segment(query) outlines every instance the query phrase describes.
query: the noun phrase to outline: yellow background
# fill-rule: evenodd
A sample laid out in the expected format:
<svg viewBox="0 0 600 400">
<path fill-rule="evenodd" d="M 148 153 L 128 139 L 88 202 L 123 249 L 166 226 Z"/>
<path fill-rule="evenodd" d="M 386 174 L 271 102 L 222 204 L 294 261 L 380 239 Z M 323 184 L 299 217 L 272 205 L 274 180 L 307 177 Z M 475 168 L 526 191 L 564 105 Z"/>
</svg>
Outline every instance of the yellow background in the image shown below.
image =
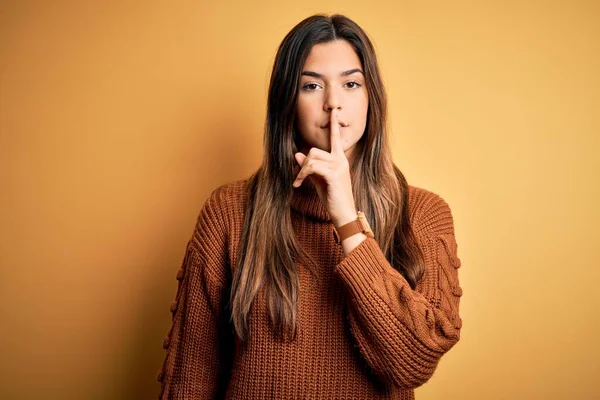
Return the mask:
<svg viewBox="0 0 600 400">
<path fill-rule="evenodd" d="M 155 398 L 159 388 L 155 377 L 165 355 L 161 345 L 170 323 L 169 305 L 177 290 L 175 276 L 201 205 L 214 187 L 250 175 L 260 164 L 268 78 L 276 50 L 284 35 L 304 17 L 319 12 L 346 14 L 360 24 L 374 40 L 389 95 L 394 159 L 411 184 L 437 192 L 452 206 L 462 266 L 461 270 L 463 331 L 460 343 L 443 358 L 432 380 L 416 391 L 418 399 L 592 399 L 600 395 L 596 380 L 600 369 L 599 177 L 600 133 L 600 9 L 598 2 L 442 1 L 305 1 L 283 4 L 260 2 L 64 2 L 2 2 L 0 17 L 0 257 L 1 343 L 0 398 L 122 399 Z"/>
</svg>

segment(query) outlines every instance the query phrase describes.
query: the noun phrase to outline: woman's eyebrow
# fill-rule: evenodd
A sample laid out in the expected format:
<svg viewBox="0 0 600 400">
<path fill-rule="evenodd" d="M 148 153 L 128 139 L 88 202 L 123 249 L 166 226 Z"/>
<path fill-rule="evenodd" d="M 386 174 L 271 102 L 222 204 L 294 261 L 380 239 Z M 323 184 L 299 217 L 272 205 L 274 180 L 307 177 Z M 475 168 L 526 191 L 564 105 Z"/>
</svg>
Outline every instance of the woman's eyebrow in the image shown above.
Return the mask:
<svg viewBox="0 0 600 400">
<path fill-rule="evenodd" d="M 323 75 L 313 71 L 304 71 L 300 74 L 303 76 L 309 76 L 317 78 L 323 78 Z M 359 68 L 355 68 L 343 72 L 339 75 L 342 76 L 347 76 L 358 72 L 364 75 L 364 72 Z"/>
</svg>

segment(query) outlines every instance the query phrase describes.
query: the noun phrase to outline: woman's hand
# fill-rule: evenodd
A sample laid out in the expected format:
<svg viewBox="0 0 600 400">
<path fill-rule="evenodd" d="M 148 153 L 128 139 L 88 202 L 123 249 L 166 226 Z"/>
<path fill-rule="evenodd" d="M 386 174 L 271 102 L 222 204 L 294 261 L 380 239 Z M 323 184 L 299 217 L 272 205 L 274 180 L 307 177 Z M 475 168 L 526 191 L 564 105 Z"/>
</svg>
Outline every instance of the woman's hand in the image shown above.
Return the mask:
<svg viewBox="0 0 600 400">
<path fill-rule="evenodd" d="M 295 158 L 301 168 L 293 184 L 294 187 L 299 187 L 305 178 L 309 178 L 316 188 L 319 198 L 328 211 L 334 225 L 338 227 L 357 218 L 351 182 L 349 163 L 342 146 L 336 108 L 330 113 L 330 133 L 331 153 L 314 147 L 305 156 L 302 152 L 295 153 Z"/>
</svg>

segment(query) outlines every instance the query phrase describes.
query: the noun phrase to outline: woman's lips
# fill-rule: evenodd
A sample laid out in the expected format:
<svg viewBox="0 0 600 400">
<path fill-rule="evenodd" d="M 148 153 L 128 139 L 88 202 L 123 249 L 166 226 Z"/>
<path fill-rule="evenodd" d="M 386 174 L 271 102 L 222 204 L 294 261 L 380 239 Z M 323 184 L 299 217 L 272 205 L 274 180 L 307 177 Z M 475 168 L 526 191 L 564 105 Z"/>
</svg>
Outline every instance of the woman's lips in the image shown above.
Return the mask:
<svg viewBox="0 0 600 400">
<path fill-rule="evenodd" d="M 330 125 L 328 122 L 327 124 L 326 124 L 320 127 L 323 129 L 328 129 Z M 348 125 L 342 122 L 339 122 L 340 127 L 347 127 Z"/>
</svg>

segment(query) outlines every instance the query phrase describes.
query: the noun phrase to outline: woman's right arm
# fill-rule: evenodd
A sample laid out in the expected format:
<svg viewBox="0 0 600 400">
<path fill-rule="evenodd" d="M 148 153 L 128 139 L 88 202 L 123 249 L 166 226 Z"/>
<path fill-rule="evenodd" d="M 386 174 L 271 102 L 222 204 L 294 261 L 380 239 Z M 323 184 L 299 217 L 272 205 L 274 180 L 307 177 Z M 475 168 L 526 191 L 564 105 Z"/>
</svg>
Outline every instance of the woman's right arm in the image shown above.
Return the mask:
<svg viewBox="0 0 600 400">
<path fill-rule="evenodd" d="M 167 352 L 163 365 L 157 377 L 161 384 L 160 400 L 173 399 L 212 398 L 216 395 L 225 376 L 222 348 L 229 345 L 223 342 L 224 336 L 219 328 L 225 325 L 222 300 L 227 280 L 227 232 L 226 221 L 221 214 L 219 207 L 218 188 L 209 197 L 201 209 L 194 232 L 188 243 L 182 265 L 177 274 L 178 286 L 176 297 L 171 305 L 172 325 L 162 344 Z"/>
</svg>

